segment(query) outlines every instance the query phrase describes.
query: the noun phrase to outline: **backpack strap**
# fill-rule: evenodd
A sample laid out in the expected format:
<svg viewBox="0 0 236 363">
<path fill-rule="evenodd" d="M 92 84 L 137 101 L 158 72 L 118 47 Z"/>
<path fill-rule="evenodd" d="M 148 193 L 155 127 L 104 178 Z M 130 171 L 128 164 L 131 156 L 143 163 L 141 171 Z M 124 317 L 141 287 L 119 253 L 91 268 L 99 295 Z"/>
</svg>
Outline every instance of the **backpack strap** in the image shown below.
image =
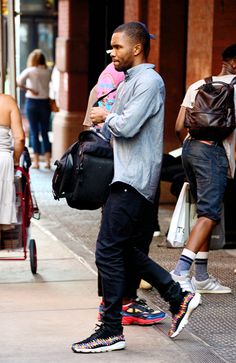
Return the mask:
<svg viewBox="0 0 236 363">
<path fill-rule="evenodd" d="M 236 84 L 236 77 L 234 77 L 231 82 L 231 83 L 229 84 L 234 85 Z"/>
<path fill-rule="evenodd" d="M 94 103 L 93 107 L 97 107 L 98 106 L 98 102 L 102 100 L 102 99 L 106 97 L 111 93 L 117 90 L 116 89 L 115 87 L 114 89 L 113 89 L 106 94 L 98 98 L 96 102 Z"/>
<path fill-rule="evenodd" d="M 208 77 L 204 78 L 205 83 L 209 83 L 213 82 L 213 79 L 211 75 L 210 77 Z M 231 85 L 235 85 L 236 83 L 236 77 L 234 77 L 230 83 Z M 217 81 L 214 83 L 221 83 L 223 82 Z"/>
<path fill-rule="evenodd" d="M 211 83 L 213 80 L 212 76 L 211 76 L 204 78 L 205 83 L 208 84 L 206 83 Z"/>
</svg>

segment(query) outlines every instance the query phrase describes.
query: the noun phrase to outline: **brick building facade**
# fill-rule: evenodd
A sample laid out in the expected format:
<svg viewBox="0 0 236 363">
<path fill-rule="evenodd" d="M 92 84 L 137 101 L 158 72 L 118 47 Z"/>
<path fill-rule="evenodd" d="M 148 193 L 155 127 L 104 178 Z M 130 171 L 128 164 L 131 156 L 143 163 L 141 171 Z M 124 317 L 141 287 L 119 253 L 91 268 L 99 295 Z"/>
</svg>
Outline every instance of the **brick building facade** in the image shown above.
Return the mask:
<svg viewBox="0 0 236 363">
<path fill-rule="evenodd" d="M 58 158 L 69 144 L 73 142 L 82 128 L 82 124 L 90 88 L 94 85 L 100 72 L 109 61 L 104 50 L 109 46 L 109 42 L 113 29 L 122 22 L 133 21 L 141 21 L 146 23 L 150 32 L 156 35 L 156 40 L 152 44 L 149 61 L 155 64 L 157 69 L 163 77 L 165 81 L 167 92 L 165 124 L 165 152 L 179 146 L 174 133 L 174 126 L 179 107 L 187 86 L 194 81 L 201 78 L 212 74 L 216 74 L 220 71 L 221 63 L 220 55 L 223 49 L 232 43 L 236 43 L 236 0 L 98 0 L 58 0 L 58 37 L 56 43 L 56 63 L 60 72 L 60 111 L 54 119 L 54 135 L 53 158 Z"/>
</svg>

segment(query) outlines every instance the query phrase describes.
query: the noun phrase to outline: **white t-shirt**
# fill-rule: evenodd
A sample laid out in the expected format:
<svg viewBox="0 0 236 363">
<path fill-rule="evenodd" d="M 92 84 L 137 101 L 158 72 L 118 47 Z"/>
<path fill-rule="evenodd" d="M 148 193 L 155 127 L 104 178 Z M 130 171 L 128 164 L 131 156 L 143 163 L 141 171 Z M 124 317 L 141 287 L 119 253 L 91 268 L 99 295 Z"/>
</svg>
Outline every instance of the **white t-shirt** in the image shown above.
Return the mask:
<svg viewBox="0 0 236 363">
<path fill-rule="evenodd" d="M 227 138 L 223 141 L 223 143 L 229 163 L 229 171 L 228 176 L 233 178 L 234 177 L 235 169 L 235 150 L 236 134 L 236 130 L 234 130 L 234 132 Z M 200 86 L 206 82 L 202 79 L 190 85 L 188 89 L 181 105 L 181 106 L 188 107 L 193 107 L 196 95 Z M 226 83 L 230 83 L 234 77 L 236 77 L 235 75 L 225 75 L 223 76 L 213 76 L 213 81 L 222 81 Z M 235 111 L 236 113 L 236 85 L 234 85 L 235 90 L 234 95 Z"/>
<path fill-rule="evenodd" d="M 43 66 L 39 65 L 41 66 L 35 67 L 29 67 L 22 71 L 20 75 L 17 78 L 17 83 L 21 85 L 26 85 L 26 87 L 30 88 L 39 93 L 36 95 L 32 94 L 29 90 L 26 93 L 26 97 L 30 98 L 39 99 L 48 99 L 49 97 L 49 85 L 51 77 L 51 71 Z"/>
</svg>

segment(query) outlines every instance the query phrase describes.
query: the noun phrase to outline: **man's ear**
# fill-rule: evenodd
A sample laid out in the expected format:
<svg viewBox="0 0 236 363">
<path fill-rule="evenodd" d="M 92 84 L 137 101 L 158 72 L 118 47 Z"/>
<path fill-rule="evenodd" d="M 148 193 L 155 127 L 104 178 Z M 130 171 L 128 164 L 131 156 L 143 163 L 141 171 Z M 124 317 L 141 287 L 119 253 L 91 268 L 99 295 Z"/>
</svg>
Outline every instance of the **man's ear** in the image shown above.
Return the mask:
<svg viewBox="0 0 236 363">
<path fill-rule="evenodd" d="M 229 62 L 231 66 L 235 71 L 236 69 L 236 59 L 234 58 L 229 61 Z"/>
<path fill-rule="evenodd" d="M 136 56 L 140 54 L 142 50 L 142 45 L 139 43 L 135 45 L 134 48 L 134 55 Z"/>
<path fill-rule="evenodd" d="M 232 65 L 235 70 L 236 68 L 236 59 L 235 58 L 231 61 L 233 61 Z"/>
</svg>

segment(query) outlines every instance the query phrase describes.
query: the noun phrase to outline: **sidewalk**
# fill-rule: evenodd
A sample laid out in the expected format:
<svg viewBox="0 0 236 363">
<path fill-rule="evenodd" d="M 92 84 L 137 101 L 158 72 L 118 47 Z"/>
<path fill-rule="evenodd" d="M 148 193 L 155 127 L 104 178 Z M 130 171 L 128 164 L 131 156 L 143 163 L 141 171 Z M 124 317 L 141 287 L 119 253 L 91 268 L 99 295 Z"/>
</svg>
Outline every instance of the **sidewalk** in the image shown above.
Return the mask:
<svg viewBox="0 0 236 363">
<path fill-rule="evenodd" d="M 16 261 L 10 262 L 0 261 L 0 285 L 1 297 L 0 304 L 1 336 L 0 340 L 1 346 L 0 363 L 45 363 L 96 362 L 151 362 L 168 363 L 179 362 L 183 363 L 192 362 L 215 363 L 226 362 L 231 363 L 235 362 L 235 355 L 231 355 L 229 359 L 225 359 L 218 354 L 217 348 L 208 344 L 205 336 L 206 332 L 202 326 L 202 314 L 208 308 L 215 309 L 214 305 L 211 306 L 211 297 L 204 300 L 205 306 L 199 308 L 193 316 L 189 325 L 176 340 L 172 341 L 167 336 L 170 321 L 169 317 L 162 323 L 152 327 L 143 327 L 135 326 L 125 327 L 124 333 L 126 337 L 127 347 L 124 351 L 120 351 L 103 354 L 95 354 L 83 355 L 73 353 L 70 348 L 71 343 L 87 337 L 93 330 L 97 319 L 97 310 L 99 302 L 96 292 L 96 269 L 94 263 L 94 243 L 100 219 L 100 211 L 79 211 L 71 209 L 63 201 L 59 202 L 54 201 L 51 194 L 51 171 L 32 170 L 31 174 L 32 188 L 35 192 L 42 215 L 40 221 L 31 220 L 32 236 L 36 241 L 38 252 L 38 274 L 33 276 L 30 270 L 29 261 Z M 230 337 L 226 330 L 222 332 L 218 325 L 214 325 L 215 321 L 208 320 L 209 335 L 218 328 L 218 334 L 222 334 L 222 339 L 230 338 L 230 344 L 225 348 L 230 350 L 235 343 L 235 319 Z M 167 265 L 174 262 L 168 257 L 175 251 L 160 247 L 156 248 L 156 241 L 153 242 L 151 252 L 152 256 L 160 262 L 164 257 L 167 261 Z M 167 308 L 159 298 L 157 292 L 154 290 L 150 292 L 140 292 L 153 307 L 158 302 L 159 306 Z M 161 225 L 168 222 L 170 211 L 161 209 Z M 231 316 L 234 320 L 235 312 L 235 295 L 230 297 Z M 217 309 L 223 300 L 219 296 Z M 223 267 L 218 263 L 218 269 Z M 208 313 L 203 319 L 208 319 Z"/>
<path fill-rule="evenodd" d="M 82 263 L 80 259 L 58 240 L 44 230 L 40 222 L 32 221 L 32 235 L 36 240 L 38 251 L 38 274 L 33 276 L 30 270 L 29 261 L 15 261 L 11 262 L 1 261 L 0 265 L 1 307 L 0 317 L 1 325 L 1 346 L 0 363 L 29 363 L 90 362 L 99 360 L 99 362 L 155 362 L 174 362 L 177 356 L 182 363 L 189 362 L 187 355 L 174 343 L 160 331 L 152 327 L 139 327 L 135 326 L 124 328 L 127 341 L 127 349 L 123 351 L 97 355 L 79 355 L 72 352 L 70 348 L 71 343 L 86 337 L 94 328 L 97 318 L 97 309 L 99 302 L 96 292 L 96 275 Z"/>
</svg>

